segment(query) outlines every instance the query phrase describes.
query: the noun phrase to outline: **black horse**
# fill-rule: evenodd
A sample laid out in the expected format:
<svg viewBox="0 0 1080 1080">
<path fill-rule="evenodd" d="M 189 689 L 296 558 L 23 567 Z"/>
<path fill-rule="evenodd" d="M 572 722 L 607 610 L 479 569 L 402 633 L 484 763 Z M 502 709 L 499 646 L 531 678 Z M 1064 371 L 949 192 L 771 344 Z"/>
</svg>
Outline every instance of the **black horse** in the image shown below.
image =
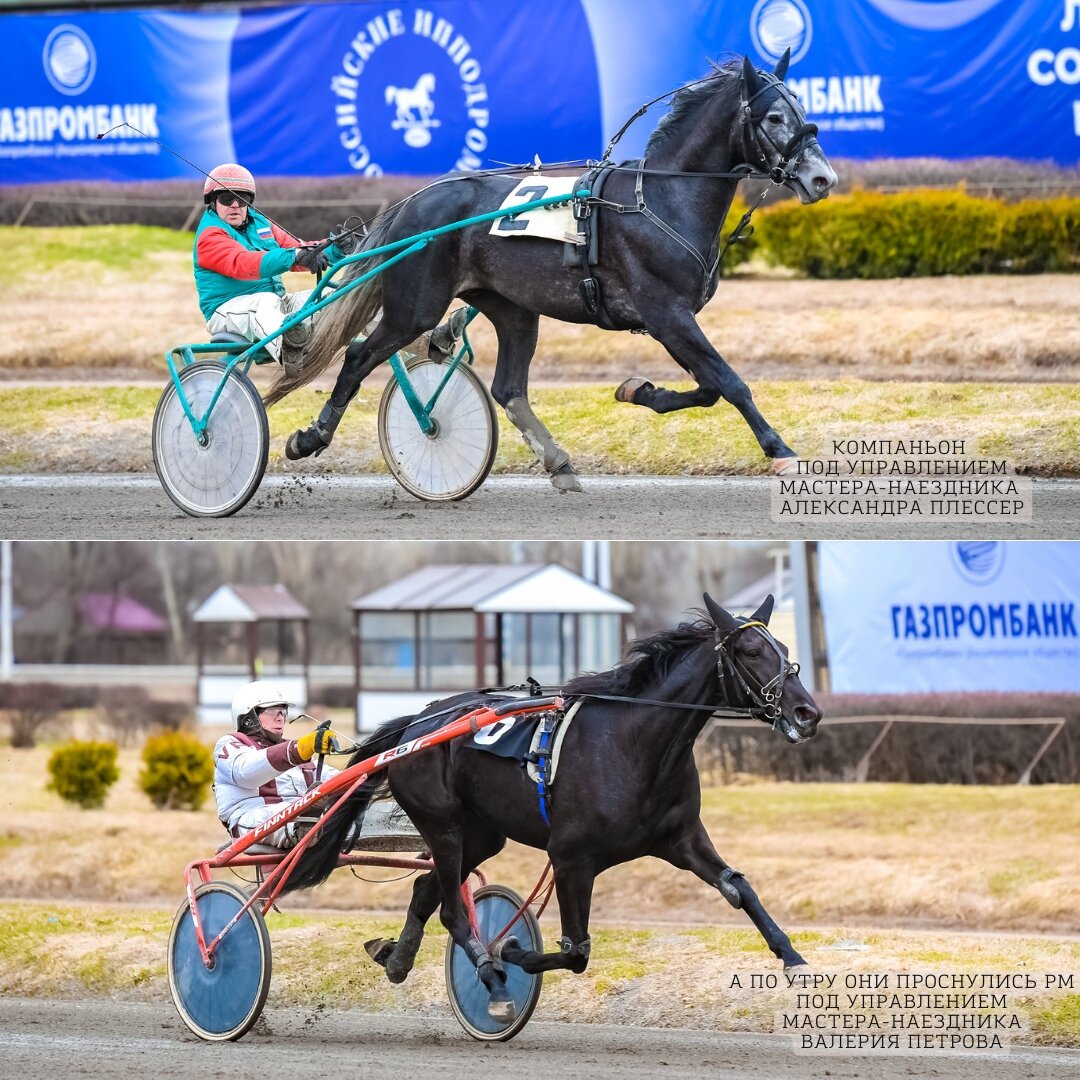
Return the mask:
<svg viewBox="0 0 1080 1080">
<path fill-rule="evenodd" d="M 432 855 L 436 868 L 417 879 L 403 932 L 397 942 L 368 942 L 368 950 L 395 983 L 404 980 L 414 963 L 427 921 L 441 903 L 441 921 L 472 961 L 491 996 L 491 1014 L 502 1020 L 513 1016 L 501 971 L 472 932 L 459 887 L 473 869 L 502 850 L 508 838 L 546 851 L 551 859 L 563 927 L 558 951 L 542 954 L 521 948 L 513 938 L 502 944 L 499 959 L 533 972 L 562 968 L 583 973 L 590 954 L 589 917 L 594 878 L 607 868 L 649 855 L 694 873 L 748 915 L 785 968 L 805 963 L 783 931 L 770 918 L 746 878 L 718 855 L 700 819 L 700 787 L 693 744 L 716 708 L 742 709 L 770 724 L 792 744 L 814 736 L 821 715 L 784 648 L 766 629 L 774 601 L 770 595 L 749 620 L 733 617 L 705 594 L 708 617 L 631 643 L 622 662 L 611 671 L 578 677 L 561 690 L 566 698 L 582 700 L 563 742 L 560 762 L 544 820 L 536 787 L 517 762 L 450 742 L 402 759 L 385 770 L 390 790 L 412 820 Z M 474 708 L 506 699 L 491 693 L 472 693 L 433 703 L 412 722 L 389 721 L 358 748 L 353 763 L 438 727 Z M 325 834 L 301 857 L 288 887 L 314 886 L 332 872 L 344 839 L 373 792 L 362 790 L 326 823 Z"/>
<path fill-rule="evenodd" d="M 740 178 L 752 170 L 794 190 L 805 204 L 825 198 L 837 179 L 801 106 L 784 85 L 787 54 L 772 73 L 757 71 L 747 58 L 730 62 L 674 93 L 670 108 L 649 139 L 644 158 L 620 165 L 591 207 L 600 233 L 600 255 L 591 277 L 602 285 L 600 310 L 591 310 L 582 286 L 583 268 L 563 266 L 563 244 L 528 237 L 509 241 L 491 236 L 487 224 L 452 231 L 382 272 L 328 309 L 313 335 L 304 372 L 293 378 L 282 376 L 266 396 L 269 405 L 328 368 L 340 348 L 350 342 L 331 397 L 315 422 L 289 438 L 286 455 L 296 460 L 322 451 L 330 442 L 343 413 L 370 371 L 435 325 L 456 296 L 477 308 L 495 325 L 499 349 L 491 391 L 561 490 L 581 490 L 569 457 L 533 413 L 528 401 L 528 369 L 536 347 L 539 314 L 565 321 L 649 332 L 698 383 L 693 391 L 672 391 L 636 376 L 623 382 L 615 398 L 663 412 L 713 405 L 722 397 L 740 411 L 776 470 L 794 453 L 755 407 L 749 388 L 706 339 L 694 317 L 714 293 L 718 281 L 719 235 Z M 497 210 L 521 177 L 456 174 L 433 183 L 377 219 L 363 245 L 366 251 L 444 224 Z M 381 309 L 384 313 L 375 331 L 363 342 L 353 341 Z M 354 277 L 376 265 L 371 259 L 351 268 Z"/>
</svg>

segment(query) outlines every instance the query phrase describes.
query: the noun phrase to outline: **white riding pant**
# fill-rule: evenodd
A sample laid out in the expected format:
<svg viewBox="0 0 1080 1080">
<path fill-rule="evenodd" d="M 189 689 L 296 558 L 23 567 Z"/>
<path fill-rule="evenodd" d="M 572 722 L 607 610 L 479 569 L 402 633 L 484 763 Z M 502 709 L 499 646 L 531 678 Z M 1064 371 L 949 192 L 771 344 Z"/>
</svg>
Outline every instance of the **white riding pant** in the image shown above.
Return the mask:
<svg viewBox="0 0 1080 1080">
<path fill-rule="evenodd" d="M 252 808 L 244 812 L 234 823 L 233 831 L 241 835 L 254 831 L 261 826 L 264 822 L 289 805 L 287 801 Z M 294 822 L 287 822 L 277 830 L 259 842 L 266 845 L 284 848 L 292 847 L 295 842 L 291 827 Z"/>
<path fill-rule="evenodd" d="M 206 322 L 210 334 L 228 332 L 239 334 L 254 342 L 279 329 L 288 316 L 298 310 L 308 299 L 312 290 L 288 292 L 280 298 L 275 292 L 261 292 L 236 297 L 221 304 Z M 276 361 L 281 362 L 283 345 L 287 351 L 300 352 L 310 335 L 316 316 L 304 320 L 281 336 L 268 343 L 267 351 Z"/>
</svg>

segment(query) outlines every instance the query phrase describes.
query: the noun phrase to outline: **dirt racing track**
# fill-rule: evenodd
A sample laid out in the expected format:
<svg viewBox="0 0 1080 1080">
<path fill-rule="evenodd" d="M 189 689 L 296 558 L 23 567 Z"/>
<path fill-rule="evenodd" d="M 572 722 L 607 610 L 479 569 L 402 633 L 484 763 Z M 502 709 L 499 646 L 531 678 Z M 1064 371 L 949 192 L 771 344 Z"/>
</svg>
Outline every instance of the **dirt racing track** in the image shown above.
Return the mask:
<svg viewBox="0 0 1080 1080">
<path fill-rule="evenodd" d="M 1015 1048 L 1007 1054 L 950 1053 L 855 1056 L 795 1054 L 789 1037 L 583 1024 L 532 1023 L 513 1043 L 479 1045 L 464 1035 L 451 1019 L 327 1010 L 270 1009 L 259 1026 L 239 1043 L 203 1044 L 188 1032 L 168 1004 L 21 1000 L 0 997 L 0 1079 L 53 1080 L 56 1075 L 113 1078 L 119 1074 L 180 1080 L 195 1076 L 230 1078 L 301 1075 L 310 1080 L 356 1076 L 371 1078 L 449 1077 L 570 1076 L 583 1080 L 638 1077 L 793 1078 L 820 1076 L 871 1079 L 944 1074 L 954 1080 L 1020 1080 L 1031 1077 L 1080 1078 L 1080 1053 L 1069 1049 Z"/>
<path fill-rule="evenodd" d="M 32 475 L 0 476 L 0 518 L 10 539 L 267 539 L 465 539 L 481 535 L 488 539 L 567 539 L 594 538 L 677 539 L 734 538 L 775 539 L 831 538 L 888 539 L 967 538 L 1080 539 L 1080 479 L 1035 479 L 1031 523 L 1001 518 L 943 523 L 941 519 L 884 517 L 816 519 L 810 522 L 778 523 L 770 520 L 770 477 L 733 477 L 582 476 L 583 493 L 559 495 L 541 475 L 490 477 L 478 491 L 462 502 L 424 503 L 408 495 L 388 476 L 323 477 L 269 476 L 244 510 L 229 518 L 192 518 L 176 510 L 153 475 Z"/>
</svg>

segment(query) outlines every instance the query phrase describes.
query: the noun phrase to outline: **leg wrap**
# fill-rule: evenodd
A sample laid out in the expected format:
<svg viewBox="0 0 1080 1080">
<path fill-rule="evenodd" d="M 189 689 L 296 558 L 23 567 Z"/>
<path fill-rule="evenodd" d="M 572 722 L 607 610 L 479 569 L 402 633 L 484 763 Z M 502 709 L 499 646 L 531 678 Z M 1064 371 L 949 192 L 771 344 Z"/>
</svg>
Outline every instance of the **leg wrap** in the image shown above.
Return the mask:
<svg viewBox="0 0 1080 1080">
<path fill-rule="evenodd" d="M 742 878 L 742 874 L 730 867 L 729 867 L 722 871 L 716 886 L 726 901 L 736 909 L 741 909 L 741 897 L 736 887 L 733 883 L 733 879 L 737 877 Z"/>
<path fill-rule="evenodd" d="M 340 422 L 348 406 L 337 408 L 328 400 L 317 418 L 311 426 L 311 430 L 316 434 L 324 447 L 329 445 Z"/>
<path fill-rule="evenodd" d="M 532 450 L 548 472 L 552 473 L 571 463 L 569 456 L 555 441 L 544 425 L 538 420 L 524 397 L 516 397 L 507 402 L 505 410 L 512 423 L 518 428 L 526 445 Z"/>
</svg>

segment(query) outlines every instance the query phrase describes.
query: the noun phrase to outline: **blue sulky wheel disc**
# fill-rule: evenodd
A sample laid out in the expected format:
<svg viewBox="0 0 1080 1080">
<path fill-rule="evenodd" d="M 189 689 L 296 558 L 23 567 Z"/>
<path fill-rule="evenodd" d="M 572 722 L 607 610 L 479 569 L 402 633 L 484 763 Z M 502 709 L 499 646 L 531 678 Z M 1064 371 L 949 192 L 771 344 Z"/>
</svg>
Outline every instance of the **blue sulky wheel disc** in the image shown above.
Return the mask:
<svg viewBox="0 0 1080 1080">
<path fill-rule="evenodd" d="M 445 963 L 445 971 L 448 994 L 455 1015 L 468 1034 L 481 1041 L 505 1041 L 514 1037 L 528 1022 L 537 1003 L 542 987 L 542 974 L 529 974 L 516 965 L 506 964 L 507 984 L 515 1004 L 515 1017 L 508 1022 L 494 1020 L 488 1014 L 489 996 L 474 967 L 464 952 L 452 939 L 448 939 Z M 502 885 L 486 885 L 474 892 L 474 900 L 481 940 L 487 946 L 509 921 L 523 901 L 514 891 Z M 524 911 L 506 936 L 515 936 L 523 948 L 543 952 L 543 945 L 539 925 L 531 911 Z"/>
<path fill-rule="evenodd" d="M 185 1024 L 200 1038 L 210 1041 L 236 1040 L 244 1035 L 258 1019 L 266 999 L 271 977 L 271 953 L 269 936 L 260 911 L 253 906 L 227 933 L 214 952 L 213 965 L 209 970 L 203 963 L 189 907 L 185 899 L 174 920 L 168 943 L 168 978 L 174 1004 Z M 196 888 L 196 902 L 207 945 L 246 903 L 246 896 L 239 888 L 224 882 L 212 882 Z"/>
</svg>

